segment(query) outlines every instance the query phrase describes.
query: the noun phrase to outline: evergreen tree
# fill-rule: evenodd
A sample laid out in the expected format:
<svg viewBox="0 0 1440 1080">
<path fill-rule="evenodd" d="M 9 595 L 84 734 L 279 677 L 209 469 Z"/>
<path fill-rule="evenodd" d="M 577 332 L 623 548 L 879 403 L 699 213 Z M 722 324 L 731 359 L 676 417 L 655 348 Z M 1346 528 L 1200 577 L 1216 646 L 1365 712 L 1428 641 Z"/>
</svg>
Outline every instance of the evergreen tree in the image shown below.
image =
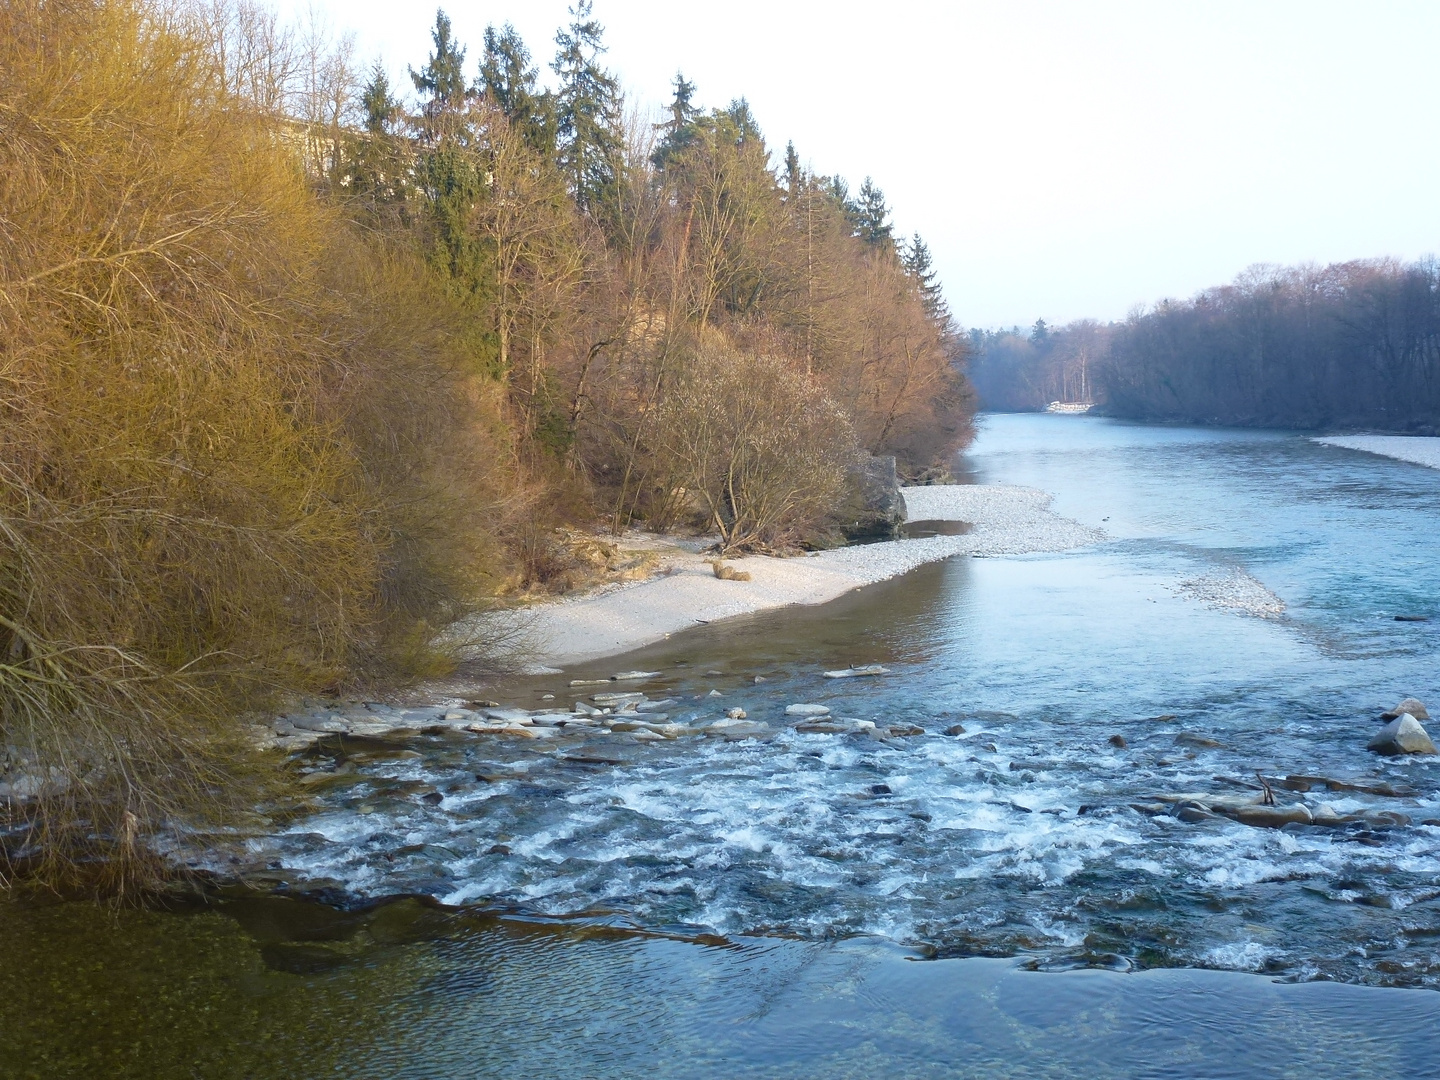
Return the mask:
<svg viewBox="0 0 1440 1080">
<path fill-rule="evenodd" d="M 793 142 L 789 140 L 787 144 L 784 164 L 786 184 L 789 194 L 793 197 L 798 191 L 801 183 L 802 175 L 800 163 Z"/>
<path fill-rule="evenodd" d="M 873 247 L 889 249 L 893 246 L 892 226 L 888 221 L 889 211 L 885 203 L 883 192 L 875 185 L 870 177 L 865 178 L 854 206 L 856 225 L 855 232 L 858 237 Z"/>
<path fill-rule="evenodd" d="M 556 97 L 559 166 L 566 175 L 578 208 L 594 216 L 602 216 L 617 196 L 622 154 L 621 121 L 621 98 L 616 79 L 599 65 L 598 58 L 606 50 L 602 43 L 603 27 L 592 16 L 592 0 L 580 0 L 570 10 L 572 22 L 556 34 L 557 54 L 551 66 L 561 82 Z"/>
<path fill-rule="evenodd" d="M 1050 333 L 1049 328 L 1042 318 L 1038 318 L 1032 328 L 1029 336 L 1032 343 L 1043 346 L 1047 341 Z M 1017 326 L 1016 330 L 1018 335 L 1019 328 Z"/>
<path fill-rule="evenodd" d="M 949 325 L 950 314 L 928 246 L 917 232 L 901 250 L 902 265 L 907 273 L 916 283 L 927 315 L 943 328 Z"/>
<path fill-rule="evenodd" d="M 403 114 L 400 102 L 393 97 L 388 79 L 382 66 L 377 61 L 360 96 L 361 131 L 350 134 L 343 139 L 344 171 L 349 174 L 349 193 L 374 212 L 383 204 L 404 204 L 409 186 L 408 157 L 405 141 L 399 130 Z"/>
<path fill-rule="evenodd" d="M 457 46 L 452 37 L 451 21 L 442 10 L 437 10 L 435 27 L 432 31 L 434 52 L 425 67 L 418 73 L 410 68 L 410 75 L 416 89 L 422 96 L 422 125 L 428 137 L 434 138 L 450 125 L 444 124 L 441 118 L 461 112 L 466 104 L 467 90 L 463 72 L 465 49 Z"/>
<path fill-rule="evenodd" d="M 361 104 L 364 115 L 363 128 L 373 136 L 393 134 L 395 125 L 401 114 L 401 104 L 392 96 L 389 81 L 382 65 L 377 61 L 372 70 L 371 81 L 362 89 Z"/>
<path fill-rule="evenodd" d="M 531 54 L 512 24 L 507 23 L 499 30 L 487 25 L 484 37 L 484 49 L 480 69 L 479 88 L 489 102 L 502 112 L 512 126 L 532 149 L 546 156 L 553 154 L 556 146 L 555 101 L 549 92 L 537 92 L 538 68 L 531 66 Z"/>
<path fill-rule="evenodd" d="M 742 97 L 732 101 L 726 111 L 726 115 L 732 123 L 737 133 L 737 143 L 753 142 L 760 142 L 763 138 L 757 122 L 746 99 Z"/>
<path fill-rule="evenodd" d="M 668 108 L 670 119 L 656 127 L 663 135 L 651 158 L 653 165 L 662 169 L 694 140 L 700 111 L 693 103 L 695 84 L 689 82 L 678 71 L 673 82 L 674 97 Z"/>
</svg>

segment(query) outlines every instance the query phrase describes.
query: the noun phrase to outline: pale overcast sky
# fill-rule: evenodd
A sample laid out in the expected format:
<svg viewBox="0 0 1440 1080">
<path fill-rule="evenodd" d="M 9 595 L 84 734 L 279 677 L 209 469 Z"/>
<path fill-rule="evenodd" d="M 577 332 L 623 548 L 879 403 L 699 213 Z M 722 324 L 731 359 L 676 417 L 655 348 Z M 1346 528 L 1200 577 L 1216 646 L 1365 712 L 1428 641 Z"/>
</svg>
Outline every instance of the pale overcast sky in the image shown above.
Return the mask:
<svg viewBox="0 0 1440 1080">
<path fill-rule="evenodd" d="M 986 2 L 791 3 L 732 0 L 723 5 L 627 0 L 595 0 L 610 49 L 605 60 L 634 100 L 658 109 L 678 68 L 695 84 L 705 107 L 747 96 L 778 162 L 788 138 L 814 170 L 859 182 L 869 174 L 888 196 L 899 232 L 920 231 L 932 248 L 955 314 L 968 326 L 1122 318 L 1130 308 L 1224 282 L 1253 262 L 1325 262 L 1389 255 L 1410 259 L 1440 250 L 1439 2 L 1160 2 L 997 0 Z M 354 35 L 361 58 L 382 58 L 398 81 L 427 57 L 435 11 L 432 0 L 291 0 L 281 12 L 315 10 Z M 485 24 L 513 22 L 548 77 L 555 28 L 566 20 L 567 0 L 465 0 L 444 4 L 475 68 Z"/>
</svg>

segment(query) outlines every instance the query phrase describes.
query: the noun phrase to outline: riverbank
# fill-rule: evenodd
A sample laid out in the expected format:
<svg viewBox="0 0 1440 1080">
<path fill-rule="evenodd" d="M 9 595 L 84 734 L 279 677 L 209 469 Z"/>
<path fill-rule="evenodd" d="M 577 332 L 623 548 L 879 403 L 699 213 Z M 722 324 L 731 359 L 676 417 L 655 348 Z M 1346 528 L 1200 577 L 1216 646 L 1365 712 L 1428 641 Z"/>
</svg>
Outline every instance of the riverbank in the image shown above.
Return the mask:
<svg viewBox="0 0 1440 1080">
<path fill-rule="evenodd" d="M 1355 436 L 1319 437 L 1312 440 L 1319 444 L 1360 451 L 1433 468 L 1440 469 L 1440 437 L 1419 436 L 1360 435 Z"/>
<path fill-rule="evenodd" d="M 964 554 L 980 557 L 1069 550 L 1098 542 L 1105 534 L 1050 511 L 1051 495 L 1032 488 L 1003 485 L 956 485 L 903 488 L 910 522 L 966 522 L 972 529 L 963 535 L 941 535 L 860 545 L 789 558 L 752 556 L 727 564 L 750 575 L 750 580 L 721 580 L 715 576 L 708 557 L 655 537 L 651 541 L 664 547 L 655 576 L 642 582 L 621 584 L 579 597 L 486 616 L 466 628 L 467 634 L 483 640 L 514 641 L 515 655 L 526 668 L 538 673 L 640 648 L 697 625 L 793 604 L 822 604 L 857 588 L 896 577 L 925 564 Z"/>
</svg>

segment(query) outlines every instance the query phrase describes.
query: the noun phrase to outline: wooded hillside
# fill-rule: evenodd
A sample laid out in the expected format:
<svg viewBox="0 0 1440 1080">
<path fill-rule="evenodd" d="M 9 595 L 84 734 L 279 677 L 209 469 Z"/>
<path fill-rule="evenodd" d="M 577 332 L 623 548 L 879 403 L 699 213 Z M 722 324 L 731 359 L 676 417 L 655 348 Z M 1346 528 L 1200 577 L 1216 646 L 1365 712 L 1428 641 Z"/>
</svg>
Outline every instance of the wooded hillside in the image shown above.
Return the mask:
<svg viewBox="0 0 1440 1080">
<path fill-rule="evenodd" d="M 952 330 L 923 243 L 893 238 L 882 193 L 803 170 L 792 147 L 778 168 L 745 101 L 703 111 L 683 77 L 659 126 L 634 116 L 603 63 L 602 30 L 583 0 L 557 35 L 551 90 L 512 28 L 491 28 L 471 58 L 441 13 L 407 105 L 381 71 L 359 72 L 345 44 L 288 27 L 248 0 L 17 0 L 0 8 L 0 753 L 0 870 L 41 869 L 54 881 L 103 852 L 118 882 L 144 857 L 143 835 L 232 791 L 234 713 L 275 693 L 410 679 L 446 669 L 442 631 L 495 598 L 562 580 L 571 558 L 561 526 L 690 525 L 717 533 L 728 550 L 771 550 L 830 538 L 845 502 L 850 473 L 866 452 L 896 455 L 911 478 L 942 469 L 970 433 L 971 397 L 959 367 L 966 345 Z"/>
</svg>

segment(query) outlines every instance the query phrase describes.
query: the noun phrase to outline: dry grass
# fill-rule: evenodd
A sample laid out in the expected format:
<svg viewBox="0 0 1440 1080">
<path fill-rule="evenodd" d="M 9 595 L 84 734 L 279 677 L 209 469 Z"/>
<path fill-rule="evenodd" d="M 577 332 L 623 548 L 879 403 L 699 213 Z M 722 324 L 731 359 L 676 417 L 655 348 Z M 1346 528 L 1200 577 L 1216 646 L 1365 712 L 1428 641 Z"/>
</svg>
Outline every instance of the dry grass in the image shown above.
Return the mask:
<svg viewBox="0 0 1440 1080">
<path fill-rule="evenodd" d="M 362 237 L 308 188 L 295 148 L 278 134 L 272 113 L 232 91 L 201 23 L 143 0 L 18 0 L 0 7 L 0 745 L 0 870 L 29 870 L 54 883 L 102 864 L 107 887 L 125 886 L 155 869 L 144 838 L 236 791 L 227 761 L 228 715 L 274 689 L 335 687 L 361 669 L 392 676 L 443 669 L 434 632 L 460 614 L 486 574 L 486 533 L 476 515 L 503 513 L 506 436 L 493 400 L 468 370 L 459 327 L 418 261 Z"/>
</svg>

